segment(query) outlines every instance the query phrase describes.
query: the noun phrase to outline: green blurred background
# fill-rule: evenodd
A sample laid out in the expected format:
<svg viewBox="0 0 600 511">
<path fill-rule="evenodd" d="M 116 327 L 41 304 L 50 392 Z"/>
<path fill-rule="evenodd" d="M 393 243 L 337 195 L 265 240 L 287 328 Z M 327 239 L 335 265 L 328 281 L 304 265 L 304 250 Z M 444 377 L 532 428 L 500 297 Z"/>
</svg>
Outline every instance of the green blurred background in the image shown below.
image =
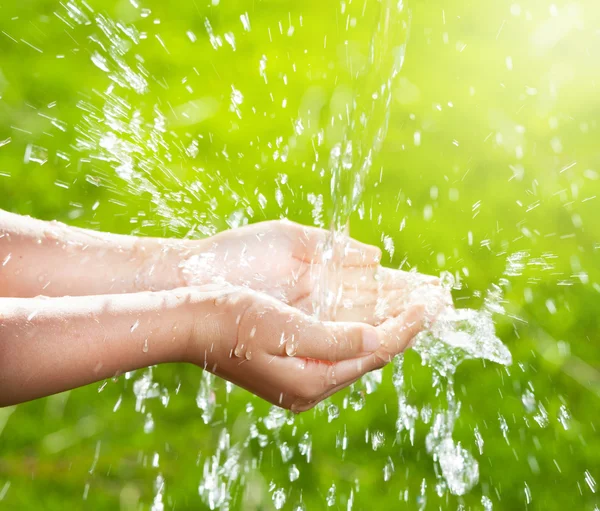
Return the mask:
<svg viewBox="0 0 600 511">
<path fill-rule="evenodd" d="M 342 410 L 330 423 L 324 410 L 308 412 L 268 436 L 264 449 L 254 439 L 241 456 L 242 476 L 231 486 L 231 509 L 273 509 L 273 490 L 284 488 L 287 510 L 303 502 L 306 509 L 324 509 L 332 483 L 336 488 L 332 509 L 483 509 L 482 496 L 490 498 L 494 509 L 599 509 L 600 443 L 597 430 L 600 405 L 600 350 L 597 337 L 600 308 L 599 140 L 600 8 L 595 2 L 413 0 L 411 33 L 404 70 L 395 84 L 388 137 L 372 169 L 359 211 L 351 220 L 352 236 L 388 248 L 385 263 L 435 274 L 445 270 L 459 275 L 462 287 L 454 292 L 457 306 L 480 307 L 487 289 L 502 278 L 508 255 L 527 250 L 528 262 L 521 275 L 508 277 L 504 314 L 497 317 L 499 335 L 512 351 L 515 363 L 509 368 L 468 361 L 458 370 L 456 388 L 463 409 L 454 435 L 479 459 L 480 483 L 465 497 L 438 496 L 433 463 L 424 446 L 425 425 L 418 424 L 413 446 L 406 434 L 396 435 L 397 404 L 389 367 L 361 410 L 344 407 L 347 392 L 332 399 Z M 86 18 L 77 15 L 71 3 L 45 0 L 0 1 L 0 208 L 99 230 L 146 235 L 198 237 L 239 224 L 282 216 L 317 225 L 331 213 L 326 143 L 314 149 L 326 112 L 333 115 L 349 91 L 340 86 L 347 15 L 364 4 L 313 1 L 101 0 L 80 4 Z M 144 413 L 136 412 L 133 385 L 141 373 L 0 411 L 0 509 L 149 509 L 158 491 L 165 509 L 208 509 L 198 494 L 206 462 L 215 454 L 222 429 L 228 429 L 231 446 L 246 441 L 251 423 L 264 433 L 262 418 L 270 408 L 244 392 L 215 383 L 218 407 L 213 420 L 205 425 L 195 401 L 202 375 L 195 367 L 167 366 L 153 369 L 153 378 L 168 400 L 148 399 Z M 131 119 L 140 119 L 137 139 L 121 129 L 122 142 L 149 142 L 128 153 L 145 176 L 128 177 L 97 141 Z M 411 404 L 435 403 L 429 372 L 408 352 L 406 374 Z M 357 46 L 368 45 L 374 26 L 367 11 L 352 35 Z M 148 83 L 143 94 L 118 84 L 127 72 L 113 56 Z M 306 432 L 312 443 L 310 463 L 299 453 L 298 442 Z M 115 55 L 100 25 L 125 41 Z M 377 449 L 365 440 L 367 431 L 384 441 Z M 289 462 L 281 457 L 283 443 L 295 449 Z M 288 469 L 294 462 L 300 477 L 290 483 Z M 392 461 L 394 470 L 386 482 L 383 468 Z M 475 427 L 485 442 L 479 455 Z M 102 67 L 110 66 L 115 88 Z M 249 16 L 249 31 L 240 16 Z"/>
</svg>

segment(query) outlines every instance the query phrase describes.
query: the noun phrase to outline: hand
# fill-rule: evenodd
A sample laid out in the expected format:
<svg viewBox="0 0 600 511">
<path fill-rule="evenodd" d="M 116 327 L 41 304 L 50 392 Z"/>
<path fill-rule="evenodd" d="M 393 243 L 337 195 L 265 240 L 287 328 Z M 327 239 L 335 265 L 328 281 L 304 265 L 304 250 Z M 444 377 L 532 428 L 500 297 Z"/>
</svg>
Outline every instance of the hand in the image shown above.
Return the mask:
<svg viewBox="0 0 600 511">
<path fill-rule="evenodd" d="M 388 269 L 380 266 L 381 252 L 379 248 L 361 243 L 350 238 L 342 240 L 343 252 L 338 259 L 336 276 L 328 275 L 322 265 L 322 254 L 330 232 L 286 221 L 268 221 L 221 233 L 200 243 L 198 252 L 187 257 L 180 265 L 187 285 L 196 285 L 211 282 L 226 282 L 233 285 L 246 287 L 269 295 L 308 314 L 316 313 L 314 305 L 324 293 L 341 290 L 337 296 L 332 297 L 333 309 L 328 316 L 339 321 L 354 321 L 377 325 L 402 313 L 425 288 L 437 288 L 436 294 L 442 292 L 435 278 L 415 273 Z M 448 302 L 449 297 L 447 293 L 443 301 Z"/>
<path fill-rule="evenodd" d="M 212 285 L 198 288 L 203 294 L 207 292 L 210 297 L 195 319 L 195 327 L 186 351 L 185 359 L 228 380 L 277 405 L 298 412 L 307 410 L 334 393 L 351 384 L 368 372 L 381 367 L 405 349 L 414 336 L 423 328 L 425 317 L 425 305 L 416 303 L 409 306 L 397 317 L 386 321 L 377 327 L 363 323 L 320 321 L 265 294 L 241 287 Z"/>
</svg>

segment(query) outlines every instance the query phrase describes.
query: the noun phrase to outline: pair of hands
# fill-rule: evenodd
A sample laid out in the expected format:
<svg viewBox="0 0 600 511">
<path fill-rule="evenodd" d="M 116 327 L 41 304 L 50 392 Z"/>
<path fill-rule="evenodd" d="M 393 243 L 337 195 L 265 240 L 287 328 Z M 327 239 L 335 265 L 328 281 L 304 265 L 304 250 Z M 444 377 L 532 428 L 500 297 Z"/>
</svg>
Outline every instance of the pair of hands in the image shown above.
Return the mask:
<svg viewBox="0 0 600 511">
<path fill-rule="evenodd" d="M 437 279 L 415 273 L 388 269 L 380 267 L 381 251 L 377 248 L 346 238 L 337 262 L 339 290 L 335 289 L 333 321 L 315 319 L 315 304 L 324 279 L 321 253 L 329 235 L 326 231 L 285 221 L 272 221 L 221 233 L 192 247 L 180 265 L 184 282 L 210 297 L 197 314 L 192 335 L 185 351 L 184 359 L 218 375 L 277 405 L 299 412 L 307 410 L 339 390 L 353 383 L 366 373 L 382 367 L 405 349 L 413 338 L 445 307 L 451 305 L 451 296 L 439 284 Z"/>
<path fill-rule="evenodd" d="M 408 346 L 412 338 L 443 308 L 451 304 L 450 296 L 433 277 L 381 268 L 379 249 L 345 238 L 329 246 L 328 232 L 283 221 L 267 222 L 232 230 L 201 241 L 142 238 L 95 232 L 0 212 L 0 293 L 0 407 L 72 388 L 135 369 L 166 362 L 188 361 L 229 380 L 278 405 L 298 412 L 305 410 L 369 372 L 384 365 Z M 329 265 L 322 266 L 322 252 L 330 256 L 335 271 L 329 274 Z M 324 293 L 327 297 L 326 307 L 314 307 Z"/>
</svg>

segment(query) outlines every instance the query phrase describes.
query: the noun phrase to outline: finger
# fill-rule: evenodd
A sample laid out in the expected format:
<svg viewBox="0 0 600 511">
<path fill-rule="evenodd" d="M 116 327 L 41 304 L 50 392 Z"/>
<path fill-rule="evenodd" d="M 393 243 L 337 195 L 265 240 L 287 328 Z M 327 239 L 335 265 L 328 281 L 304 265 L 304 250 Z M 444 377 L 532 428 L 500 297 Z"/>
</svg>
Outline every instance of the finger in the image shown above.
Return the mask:
<svg viewBox="0 0 600 511">
<path fill-rule="evenodd" d="M 364 375 L 369 372 L 380 368 L 393 358 L 385 357 L 386 362 L 382 364 L 382 357 L 373 354 L 349 360 L 345 360 L 334 363 L 330 363 L 312 360 L 305 360 L 302 366 L 302 376 L 303 384 L 298 387 L 298 395 L 308 401 L 319 401 L 327 397 L 336 391 L 351 384 Z M 290 364 L 290 373 L 293 373 L 292 364 Z"/>
<path fill-rule="evenodd" d="M 348 387 L 353 384 L 361 378 L 357 378 L 349 382 L 345 382 L 342 384 L 336 386 L 327 391 L 322 395 L 315 399 L 298 398 L 290 405 L 290 410 L 295 413 L 301 413 L 307 411 L 311 409 L 320 402 L 330 397 L 336 393 Z"/>
<path fill-rule="evenodd" d="M 378 332 L 373 326 L 355 322 L 322 322 L 314 321 L 301 331 L 296 356 L 319 360 L 334 361 L 345 360 L 358 357 L 375 351 L 380 348 L 380 341 Z"/>
<path fill-rule="evenodd" d="M 281 374 L 280 379 L 281 388 L 288 389 L 283 398 L 288 407 L 294 403 L 303 403 L 312 406 L 342 388 L 351 384 L 367 372 L 369 367 L 374 367 L 373 362 L 368 362 L 366 358 L 373 358 L 373 354 L 372 356 L 332 363 L 309 359 L 277 357 L 276 363 Z"/>
<path fill-rule="evenodd" d="M 297 309 L 276 300 L 264 297 L 262 302 L 248 308 L 241 318 L 239 324 L 238 345 L 248 346 L 259 343 L 270 354 L 282 356 L 295 356 L 332 361 L 348 359 L 374 352 L 380 347 L 379 334 L 373 326 L 359 323 L 327 322 L 320 321 L 308 316 Z"/>
<path fill-rule="evenodd" d="M 328 243 L 334 244 L 337 250 L 343 266 L 366 266 L 380 264 L 382 252 L 378 247 L 362 243 L 343 234 L 339 233 L 332 234 L 330 231 L 308 226 L 302 226 L 298 224 L 291 224 L 293 233 L 294 249 L 294 256 L 302 260 L 313 263 L 321 262 L 323 250 L 326 250 Z"/>
<path fill-rule="evenodd" d="M 377 327 L 382 341 L 382 348 L 376 353 L 386 364 L 396 355 L 404 351 L 410 344 L 414 337 L 424 329 L 427 319 L 425 306 L 422 304 L 415 304 L 408 307 L 406 311 L 399 316 L 387 320 Z"/>
<path fill-rule="evenodd" d="M 379 267 L 375 279 L 378 283 L 380 289 L 388 289 L 407 290 L 407 291 L 428 285 L 439 286 L 439 278 L 432 276 L 415 272 L 408 272 L 400 270 L 396 270 L 389 268 Z"/>
<path fill-rule="evenodd" d="M 343 322 L 322 322 L 309 318 L 308 321 L 303 321 L 295 325 L 288 323 L 281 325 L 280 341 L 277 352 L 280 356 L 294 356 L 330 362 L 355 358 L 366 354 L 375 352 L 380 346 L 379 334 L 373 326 L 359 323 Z"/>
<path fill-rule="evenodd" d="M 453 305 L 451 292 L 447 289 L 439 285 L 427 285 L 417 288 L 410 292 L 406 300 L 408 304 L 414 305 L 421 304 L 424 308 L 427 321 L 429 323 L 433 322 L 442 311 Z"/>
<path fill-rule="evenodd" d="M 231 358 L 229 363 L 222 364 L 211 371 L 257 396 L 273 404 L 289 410 L 301 394 L 303 399 L 314 400 L 313 396 L 307 393 L 313 391 L 309 386 L 311 376 L 305 368 L 305 362 L 301 359 L 286 358 L 261 352 L 257 352 L 250 360 L 244 359 Z"/>
<path fill-rule="evenodd" d="M 343 268 L 339 275 L 339 280 L 341 284 L 343 297 L 355 295 L 355 299 L 365 301 L 372 300 L 371 295 L 377 295 L 383 298 L 390 297 L 392 292 L 407 298 L 413 291 L 433 288 L 435 294 L 441 289 L 439 278 L 414 272 L 407 272 L 378 266 L 376 267 L 351 267 Z"/>
<path fill-rule="evenodd" d="M 359 322 L 377 326 L 390 317 L 398 316 L 407 308 L 406 292 L 393 290 L 380 293 L 376 290 L 344 289 L 335 311 L 335 320 L 342 322 Z M 307 314 L 313 314 L 316 308 L 315 298 L 312 294 L 308 294 L 295 301 L 292 305 Z"/>
<path fill-rule="evenodd" d="M 277 364 L 282 370 L 282 381 L 284 388 L 293 389 L 292 393 L 286 393 L 282 398 L 282 404 L 296 412 L 306 411 L 314 406 L 314 405 L 338 391 L 350 385 L 369 372 L 382 367 L 393 359 L 394 355 L 390 353 L 380 353 L 332 363 L 308 359 L 278 358 Z"/>
<path fill-rule="evenodd" d="M 328 285 L 335 286 L 331 291 L 337 290 L 341 293 L 340 297 L 344 304 L 339 304 L 345 307 L 349 304 L 354 304 L 360 306 L 375 302 L 378 284 L 375 278 L 375 269 L 371 267 L 352 267 L 342 268 L 337 274 L 332 273 Z M 319 301 L 324 274 L 322 274 L 323 268 L 319 266 L 312 266 L 307 263 L 302 263 L 299 272 L 298 286 L 302 291 L 290 301 L 293 306 L 309 313 L 313 312 L 315 303 Z"/>
<path fill-rule="evenodd" d="M 374 326 L 378 326 L 389 319 L 400 315 L 407 309 L 407 305 L 404 295 L 394 292 L 378 297 L 373 295 L 371 299 L 362 304 L 360 300 L 355 301 L 344 297 L 336 311 L 336 320 L 348 322 L 360 322 L 369 324 Z"/>
<path fill-rule="evenodd" d="M 382 250 L 378 247 L 360 242 L 351 238 L 347 238 L 348 242 L 344 247 L 343 257 L 343 261 L 342 263 L 344 267 L 356 267 L 374 266 L 379 264 L 382 258 Z"/>
</svg>

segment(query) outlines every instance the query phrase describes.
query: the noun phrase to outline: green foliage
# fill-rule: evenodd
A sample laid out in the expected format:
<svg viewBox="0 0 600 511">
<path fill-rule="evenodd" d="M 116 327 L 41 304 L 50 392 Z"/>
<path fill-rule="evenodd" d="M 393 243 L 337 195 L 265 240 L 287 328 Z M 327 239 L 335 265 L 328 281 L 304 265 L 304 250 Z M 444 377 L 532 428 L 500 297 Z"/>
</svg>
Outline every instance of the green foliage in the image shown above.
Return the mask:
<svg viewBox="0 0 600 511">
<path fill-rule="evenodd" d="M 498 333 L 512 351 L 515 364 L 509 369 L 468 361 L 458 370 L 456 388 L 463 407 L 455 437 L 476 454 L 475 426 L 485 441 L 479 460 L 480 484 L 464 498 L 436 496 L 434 465 L 424 446 L 425 426 L 418 425 L 413 445 L 406 434 L 396 435 L 397 405 L 389 368 L 361 411 L 342 407 L 348 392 L 332 399 L 341 409 L 339 418 L 328 423 L 326 411 L 309 412 L 283 428 L 263 450 L 250 443 L 258 464 L 233 489 L 232 509 L 272 509 L 270 483 L 287 491 L 287 509 L 302 500 L 308 509 L 322 509 L 332 482 L 338 487 L 335 509 L 346 509 L 351 491 L 355 509 L 418 509 L 422 480 L 427 482 L 427 509 L 482 509 L 481 495 L 488 495 L 496 509 L 595 510 L 600 501 L 585 480 L 585 471 L 600 482 L 600 441 L 597 434 L 600 399 L 599 297 L 598 150 L 598 6 L 590 0 L 552 6 L 538 0 L 521 2 L 410 1 L 413 20 L 405 67 L 397 84 L 387 140 L 374 165 L 363 200 L 365 214 L 352 218 L 352 236 L 380 246 L 388 235 L 395 248 L 385 263 L 437 274 L 443 269 L 461 275 L 462 288 L 454 292 L 458 306 L 479 307 L 487 289 L 502 278 L 508 254 L 527 250 L 529 263 L 520 275 L 509 277 L 505 314 L 498 317 Z M 127 56 L 129 64 L 142 63 L 147 73 L 150 91 L 142 96 L 118 88 L 115 92 L 150 125 L 157 105 L 167 118 L 173 158 L 149 172 L 179 224 L 159 212 L 152 196 L 118 177 L 112 164 L 75 150 L 76 139 L 86 132 L 83 107 L 101 109 L 110 80 L 89 59 L 99 47 L 90 36 L 99 30 L 70 21 L 59 2 L 47 0 L 0 1 L 0 208 L 101 230 L 142 235 L 198 236 L 204 224 L 223 230 L 234 210 L 253 221 L 284 216 L 309 224 L 314 220 L 307 194 L 324 195 L 325 217 L 330 211 L 327 151 L 319 148 L 319 162 L 313 169 L 315 125 L 295 137 L 292 122 L 311 104 L 335 111 L 336 72 L 343 58 L 343 18 L 337 2 L 231 1 L 144 1 L 104 0 L 88 2 L 97 11 L 149 34 Z M 228 427 L 232 444 L 246 441 L 249 424 L 268 412 L 268 406 L 243 392 L 217 385 L 217 420 L 206 426 L 195 403 L 201 372 L 193 367 L 167 366 L 154 369 L 154 379 L 170 392 L 167 406 L 149 399 L 145 415 L 136 411 L 132 385 L 141 373 L 0 411 L 0 509 L 148 509 L 157 490 L 153 486 L 159 472 L 164 478 L 165 509 L 205 509 L 198 494 L 205 461 L 214 454 L 221 429 Z M 406 377 L 411 404 L 435 403 L 430 376 L 413 353 L 408 353 Z M 215 52 L 204 27 L 208 17 L 215 34 L 235 33 L 236 50 L 226 43 Z M 306 431 L 312 436 L 311 463 L 298 454 L 297 443 Z M 48 152 L 44 165 L 23 159 L 30 143 Z M 230 110 L 232 87 L 244 93 L 240 117 Z M 283 441 L 297 449 L 291 462 L 283 463 L 279 447 Z M 182 149 L 193 137 L 200 142 L 198 156 L 185 156 Z M 535 395 L 536 411 L 528 412 L 521 399 L 529 388 Z M 365 437 L 380 431 L 386 441 L 376 451 Z M 262 55 L 267 55 L 268 85 L 258 71 Z M 395 466 L 391 479 L 384 482 L 383 469 L 390 458 Z M 300 479 L 288 482 L 289 463 L 298 465 Z M 248 12 L 252 30 L 244 32 L 239 15 Z M 562 406 L 571 413 L 566 428 L 558 419 Z M 154 420 L 153 432 L 143 432 L 148 413 Z M 202 182 L 203 193 L 189 194 L 194 182 Z M 197 116 L 190 120 L 180 114 L 194 106 Z M 363 28 L 356 40 L 367 42 L 371 33 Z M 541 405 L 548 415 L 547 425 L 538 417 Z M 153 467 L 154 452 L 159 454 L 159 467 Z M 288 149 L 287 160 L 274 154 Z M 147 148 L 143 158 L 156 162 Z M 501 419 L 509 428 L 503 437 Z"/>
</svg>

